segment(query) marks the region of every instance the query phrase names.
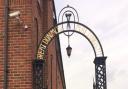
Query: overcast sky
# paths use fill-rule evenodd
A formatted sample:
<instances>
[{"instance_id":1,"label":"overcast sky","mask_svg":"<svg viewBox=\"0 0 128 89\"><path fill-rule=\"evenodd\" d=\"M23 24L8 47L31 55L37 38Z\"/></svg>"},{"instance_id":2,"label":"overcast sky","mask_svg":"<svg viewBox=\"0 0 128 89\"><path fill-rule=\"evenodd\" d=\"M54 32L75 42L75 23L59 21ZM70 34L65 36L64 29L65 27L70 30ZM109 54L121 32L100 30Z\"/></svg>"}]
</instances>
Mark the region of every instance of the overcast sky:
<instances>
[{"instance_id":1,"label":"overcast sky","mask_svg":"<svg viewBox=\"0 0 128 89\"><path fill-rule=\"evenodd\" d=\"M105 56L107 56L108 57L106 61L107 69L107 88L110 89L128 89L128 46L128 0L55 0L55 4L57 13L58 16L58 12L64 7L68 5L73 6L77 11L79 15L80 20L79 22L84 24L86 25L93 30L100 40L103 47L104 52ZM67 57L65 48L67 47L67 36L66 38L63 34L61 35L60 36L60 40L61 44L63 61L64 65L66 84L67 89L92 89L93 77L95 76L94 71L94 66L93 62L94 58L94 54L91 46L87 40L82 36L78 34L73 34L73 35L70 40L71 47L73 48L71 57L69 58Z\"/></svg>"}]
</instances>

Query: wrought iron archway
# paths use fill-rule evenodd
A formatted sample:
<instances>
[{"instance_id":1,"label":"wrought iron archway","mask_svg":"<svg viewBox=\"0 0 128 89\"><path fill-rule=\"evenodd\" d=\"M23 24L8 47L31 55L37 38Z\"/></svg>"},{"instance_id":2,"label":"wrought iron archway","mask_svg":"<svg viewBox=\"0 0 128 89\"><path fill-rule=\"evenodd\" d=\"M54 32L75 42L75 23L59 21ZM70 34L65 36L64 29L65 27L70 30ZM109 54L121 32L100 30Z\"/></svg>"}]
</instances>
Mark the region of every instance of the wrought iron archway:
<instances>
[{"instance_id":1,"label":"wrought iron archway","mask_svg":"<svg viewBox=\"0 0 128 89\"><path fill-rule=\"evenodd\" d=\"M88 27L85 25L81 23L79 23L79 20L78 15L76 11L73 7L67 6L68 7L64 7L60 12L59 14L59 18L62 12L62 19L61 17L62 22L61 22L49 29L47 33L43 36L41 41L40 42L36 55L36 59L34 61L34 67L33 65L34 71L34 82L35 86L34 89L43 89L43 79L42 74L43 70L42 70L45 59L45 55L46 55L47 48L50 42L57 36L62 33L63 33L67 36L71 36L74 32L81 34L83 36L88 40L92 47L94 51L95 59L94 58L95 70L95 89L107 89L106 76L106 62L105 62L107 57L104 56L104 54L102 46L98 38L94 32ZM75 12L77 17L77 22L76 20L74 12ZM64 15L68 18L67 19L63 19ZM72 14L73 16L72 21L70 20ZM68 26L68 30L67 28ZM70 30L69 28L70 26Z\"/></svg>"}]
</instances>

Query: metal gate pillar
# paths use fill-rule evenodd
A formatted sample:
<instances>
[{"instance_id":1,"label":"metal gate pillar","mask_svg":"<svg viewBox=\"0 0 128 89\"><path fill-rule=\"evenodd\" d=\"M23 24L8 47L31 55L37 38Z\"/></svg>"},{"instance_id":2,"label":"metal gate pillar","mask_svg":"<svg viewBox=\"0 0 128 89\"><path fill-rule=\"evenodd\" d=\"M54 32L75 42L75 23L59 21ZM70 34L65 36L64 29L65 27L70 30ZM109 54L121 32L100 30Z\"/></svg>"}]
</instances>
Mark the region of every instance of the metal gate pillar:
<instances>
[{"instance_id":1,"label":"metal gate pillar","mask_svg":"<svg viewBox=\"0 0 128 89\"><path fill-rule=\"evenodd\" d=\"M44 60L39 60L35 59L33 63L33 89L44 89L43 86L44 88L43 75L43 70Z\"/></svg>"},{"instance_id":2,"label":"metal gate pillar","mask_svg":"<svg viewBox=\"0 0 128 89\"><path fill-rule=\"evenodd\" d=\"M95 71L96 85L96 89L107 89L106 83L107 85L106 78L106 62L105 62L107 57L96 57L94 61L95 67Z\"/></svg>"}]
</instances>

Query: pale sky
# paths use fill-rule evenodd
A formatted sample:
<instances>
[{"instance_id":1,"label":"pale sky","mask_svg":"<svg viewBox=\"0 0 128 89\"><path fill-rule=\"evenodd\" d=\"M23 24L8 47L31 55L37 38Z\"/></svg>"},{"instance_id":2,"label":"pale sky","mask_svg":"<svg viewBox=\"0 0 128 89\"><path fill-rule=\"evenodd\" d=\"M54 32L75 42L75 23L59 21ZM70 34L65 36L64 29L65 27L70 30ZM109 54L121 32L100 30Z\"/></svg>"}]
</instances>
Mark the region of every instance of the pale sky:
<instances>
[{"instance_id":1,"label":"pale sky","mask_svg":"<svg viewBox=\"0 0 128 89\"><path fill-rule=\"evenodd\" d=\"M79 15L80 23L82 23L86 25L93 30L100 40L101 44L102 44L105 56L107 56L108 57L106 61L107 73L107 89L128 89L128 46L128 0L55 0L55 4L57 13L58 16L58 12L64 7L68 5L74 7L77 11ZM73 48L71 57L69 58L68 58L66 53L67 41L67 37L66 37L62 34L61 36L60 34L60 39L62 51L62 55L63 59L65 76L66 84L67 89L92 89L93 77L95 76L94 71L94 66L93 62L94 58L94 54L91 46L87 40L82 36L76 33L71 37L70 42L72 48Z\"/></svg>"}]
</instances>

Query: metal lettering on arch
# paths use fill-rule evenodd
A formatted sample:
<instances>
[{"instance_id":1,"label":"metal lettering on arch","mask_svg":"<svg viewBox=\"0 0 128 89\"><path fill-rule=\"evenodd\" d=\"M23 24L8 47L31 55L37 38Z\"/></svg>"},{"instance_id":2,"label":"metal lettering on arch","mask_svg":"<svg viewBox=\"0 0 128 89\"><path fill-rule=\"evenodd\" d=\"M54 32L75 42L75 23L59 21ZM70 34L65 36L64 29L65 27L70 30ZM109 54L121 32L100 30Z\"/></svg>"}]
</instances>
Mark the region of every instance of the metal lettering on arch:
<instances>
[{"instance_id":1,"label":"metal lettering on arch","mask_svg":"<svg viewBox=\"0 0 128 89\"><path fill-rule=\"evenodd\" d=\"M75 22L69 21L71 22L63 22L58 24L50 29L44 36L41 41L37 51L37 59L41 59L44 60L45 58L45 53L48 45L52 40L54 37L62 33L67 32L74 32L78 33L82 35L89 41L92 46L94 51L95 57L99 57L104 56L103 50L100 42L97 37L91 29L84 25L80 23L76 22ZM62 23L63 25L66 24L68 23L72 24L70 25L75 24L75 29L71 30L64 30L62 27Z\"/></svg>"}]
</instances>

